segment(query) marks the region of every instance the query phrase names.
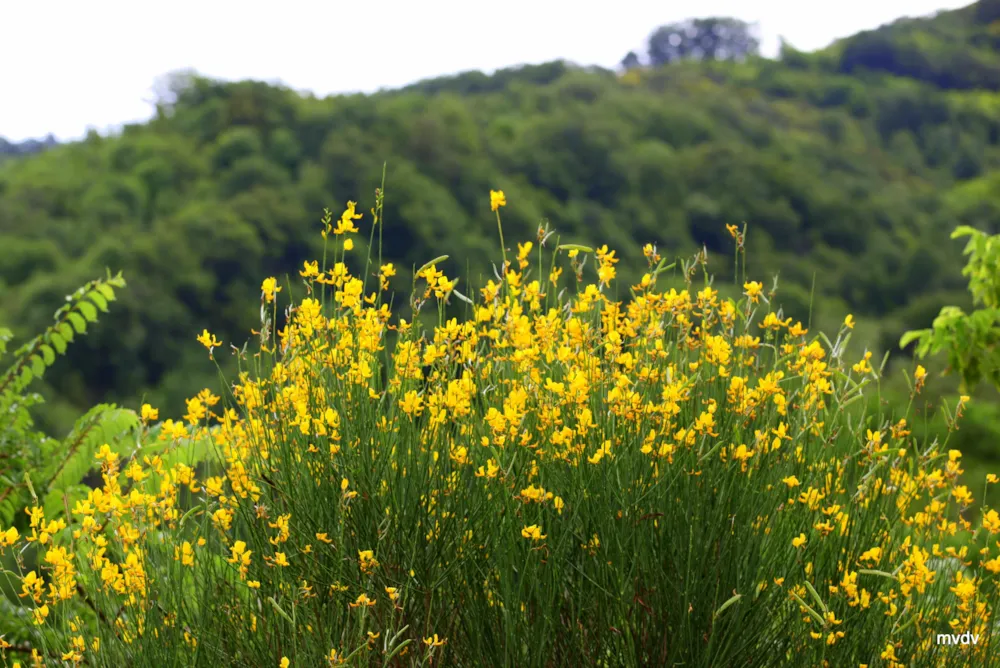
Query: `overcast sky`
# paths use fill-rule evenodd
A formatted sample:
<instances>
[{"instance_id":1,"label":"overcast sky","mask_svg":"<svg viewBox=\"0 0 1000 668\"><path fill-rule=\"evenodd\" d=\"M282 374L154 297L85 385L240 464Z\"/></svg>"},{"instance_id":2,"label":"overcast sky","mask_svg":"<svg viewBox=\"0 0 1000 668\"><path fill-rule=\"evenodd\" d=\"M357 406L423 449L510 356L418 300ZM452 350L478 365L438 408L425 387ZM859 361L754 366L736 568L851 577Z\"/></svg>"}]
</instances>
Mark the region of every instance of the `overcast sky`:
<instances>
[{"instance_id":1,"label":"overcast sky","mask_svg":"<svg viewBox=\"0 0 1000 668\"><path fill-rule=\"evenodd\" d=\"M834 40L906 16L918 16L969 5L973 0L847 0L818 3L787 0L614 0L610 2L553 0L510 0L492 3L458 0L351 2L324 0L286 0L264 3L253 0L172 0L153 3L109 0L0 0L0 135L16 141L53 133L60 141L82 137L90 126L102 132L124 123L149 118L152 85L159 75L186 67L215 78L278 80L297 90L310 90L320 95L394 88L423 79L475 69L489 72L504 67L563 58L584 65L615 66L629 50L640 48L654 27L691 17L730 16L759 24L764 55L776 55L780 35L798 49L812 51Z\"/></svg>"}]
</instances>

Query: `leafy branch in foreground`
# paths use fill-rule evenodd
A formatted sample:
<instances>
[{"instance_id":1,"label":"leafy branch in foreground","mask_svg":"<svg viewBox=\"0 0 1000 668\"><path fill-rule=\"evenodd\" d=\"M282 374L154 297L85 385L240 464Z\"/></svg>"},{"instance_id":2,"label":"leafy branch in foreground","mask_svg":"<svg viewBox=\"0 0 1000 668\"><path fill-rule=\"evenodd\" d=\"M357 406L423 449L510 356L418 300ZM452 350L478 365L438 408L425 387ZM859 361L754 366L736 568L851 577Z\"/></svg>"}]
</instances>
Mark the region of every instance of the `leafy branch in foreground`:
<instances>
[{"instance_id":1,"label":"leafy branch in foreground","mask_svg":"<svg viewBox=\"0 0 1000 668\"><path fill-rule=\"evenodd\" d=\"M917 341L915 354L922 359L928 354L936 354L943 350L947 351L950 369L958 372L962 378L960 388L963 394L974 388L984 377L1000 390L1000 309L1000 235L989 235L965 225L956 228L950 238L971 237L964 251L969 259L962 273L969 278L969 288L975 306L983 306L969 315L957 306L944 306L929 329L907 331L900 339L900 347L904 348L912 342Z\"/></svg>"},{"instance_id":2,"label":"leafy branch in foreground","mask_svg":"<svg viewBox=\"0 0 1000 668\"><path fill-rule=\"evenodd\" d=\"M126 284L120 273L112 277L109 272L106 278L92 280L76 290L54 314L55 324L14 351L15 360L0 376L0 523L9 524L29 496L36 499L39 492L48 497L52 484L58 489L67 489L82 482L91 462L83 466L77 456L85 453L93 460L89 449L95 437L115 441L129 422L115 406L97 406L82 417L64 442L34 431L29 409L43 401L37 393L25 393L32 381L42 377L59 355L63 355L76 335L86 333L88 323L97 323L99 311L108 313L108 303L117 299L113 288L123 288ZM8 329L0 329L0 357L5 355L13 333Z\"/></svg>"}]
</instances>

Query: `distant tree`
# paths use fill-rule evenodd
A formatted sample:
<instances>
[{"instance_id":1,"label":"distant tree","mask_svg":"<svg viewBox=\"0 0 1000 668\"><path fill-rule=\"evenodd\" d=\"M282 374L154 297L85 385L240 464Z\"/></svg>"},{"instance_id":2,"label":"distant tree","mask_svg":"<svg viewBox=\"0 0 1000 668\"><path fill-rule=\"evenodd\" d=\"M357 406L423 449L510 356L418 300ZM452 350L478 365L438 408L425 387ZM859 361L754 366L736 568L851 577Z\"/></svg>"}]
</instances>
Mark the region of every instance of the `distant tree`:
<instances>
[{"instance_id":1,"label":"distant tree","mask_svg":"<svg viewBox=\"0 0 1000 668\"><path fill-rule=\"evenodd\" d=\"M798 50L782 37L780 39L779 60L790 68L800 70L808 69L810 66L810 60L808 54Z\"/></svg>"},{"instance_id":2,"label":"distant tree","mask_svg":"<svg viewBox=\"0 0 1000 668\"><path fill-rule=\"evenodd\" d=\"M182 93L190 88L198 76L195 70L188 68L169 72L156 78L151 88L154 98L145 100L154 107L159 115L168 115L173 109Z\"/></svg>"},{"instance_id":3,"label":"distant tree","mask_svg":"<svg viewBox=\"0 0 1000 668\"><path fill-rule=\"evenodd\" d=\"M44 140L34 139L28 139L19 143L15 142L11 142L0 136L0 156L23 156L41 152L58 145L58 142L52 133L48 133Z\"/></svg>"},{"instance_id":4,"label":"distant tree","mask_svg":"<svg viewBox=\"0 0 1000 668\"><path fill-rule=\"evenodd\" d=\"M759 54L759 40L755 34L755 26L734 18L712 17L713 18L695 19L663 26L653 32L647 43L648 55L651 65L660 65L683 59L710 60L741 60L747 57Z\"/></svg>"},{"instance_id":5,"label":"distant tree","mask_svg":"<svg viewBox=\"0 0 1000 668\"><path fill-rule=\"evenodd\" d=\"M630 70L640 66L641 64L639 57L634 51L630 51L623 59L619 65L625 70Z\"/></svg>"}]
</instances>

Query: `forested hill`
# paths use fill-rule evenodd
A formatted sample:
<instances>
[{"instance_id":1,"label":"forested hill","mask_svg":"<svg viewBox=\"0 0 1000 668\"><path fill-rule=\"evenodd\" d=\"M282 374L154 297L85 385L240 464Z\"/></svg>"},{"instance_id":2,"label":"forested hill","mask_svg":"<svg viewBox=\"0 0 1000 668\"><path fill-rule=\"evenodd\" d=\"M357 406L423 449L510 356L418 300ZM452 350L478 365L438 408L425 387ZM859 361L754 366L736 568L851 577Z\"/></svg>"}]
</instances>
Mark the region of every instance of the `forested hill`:
<instances>
[{"instance_id":1,"label":"forested hill","mask_svg":"<svg viewBox=\"0 0 1000 668\"><path fill-rule=\"evenodd\" d=\"M496 225L489 208L489 189L504 189L510 204L503 210L506 241L535 240L538 223L548 221L566 242L606 244L618 251L621 281L635 281L645 264L640 248L654 241L666 256L693 252L705 244L718 284L732 283L732 247L724 225L750 223L747 270L770 288L770 275L780 272L780 300L787 313L805 321L815 276L814 325L835 325L849 308L861 322L858 332L879 348L894 344L904 329L926 327L944 304L968 305L958 245L948 234L960 222L997 232L1000 210L1000 55L994 1L926 20L901 22L809 54L785 48L779 60L684 61L617 72L556 63L427 81L396 91L320 99L259 82L222 83L195 77L175 83L176 99L164 101L156 118L113 137L98 136L0 164L0 319L23 337L41 331L68 293L88 279L121 269L129 283L118 305L46 375L64 406L86 407L99 400L135 400L141 392L172 414L182 413L182 399L215 380L195 335L205 327L227 342L242 343L259 320L256 306L263 276L289 274L294 288L303 261L321 255L319 219L325 206L337 215L351 198L367 213L386 163L385 258L400 270L392 283L404 305L412 267L447 252L452 257L447 271L476 283L498 256ZM371 218L366 214L355 255L363 258ZM48 415L60 427L75 411Z\"/></svg>"}]
</instances>

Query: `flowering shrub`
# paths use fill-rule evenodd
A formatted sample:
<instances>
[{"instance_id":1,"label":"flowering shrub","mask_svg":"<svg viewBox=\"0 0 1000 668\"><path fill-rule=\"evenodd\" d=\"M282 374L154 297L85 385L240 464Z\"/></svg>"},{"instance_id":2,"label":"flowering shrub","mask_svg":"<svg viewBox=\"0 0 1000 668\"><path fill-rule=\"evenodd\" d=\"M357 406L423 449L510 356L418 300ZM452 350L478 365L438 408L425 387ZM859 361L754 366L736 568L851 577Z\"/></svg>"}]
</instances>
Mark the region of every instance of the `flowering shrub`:
<instances>
[{"instance_id":1,"label":"flowering shrub","mask_svg":"<svg viewBox=\"0 0 1000 668\"><path fill-rule=\"evenodd\" d=\"M850 315L833 343L774 311L761 283L745 280L739 301L691 284L704 254L680 266L686 289L656 287L670 269L652 244L644 249L650 268L625 303L608 297L618 261L612 249L553 244L547 229L522 245L477 295L464 295L433 261L418 270L410 320L393 318L387 299L395 269L389 264L353 277L345 262L360 216L351 202L338 223L325 216L322 233L333 255L300 271L308 293L278 318L283 287L272 277L262 281L260 352L234 351L248 366L222 398L207 388L190 401L183 420L158 423L155 409L144 405L139 443L108 444L95 453L104 485L65 499L65 512L55 516L35 503L26 509L30 531L0 528L4 584L20 602L15 620L28 643L0 642L4 665L413 665L622 666L655 665L993 665L1000 523L996 509L976 508L973 491L960 483L961 452L913 438L906 415L871 413L862 398L880 383L869 357L844 360ZM976 644L939 646L937 634L974 634ZM439 306L437 326L424 328L420 312L432 300ZM469 306L466 320L444 317L452 297ZM213 445L216 460L190 455L195 443ZM491 192L490 202L500 227L504 193ZM223 343L206 330L197 338L213 353ZM597 283L584 281L586 259L596 264ZM381 231L379 191L370 232ZM559 292L565 267L577 290ZM911 396L921 392L924 370L918 366ZM740 252L747 232L730 229Z\"/></svg>"}]
</instances>

